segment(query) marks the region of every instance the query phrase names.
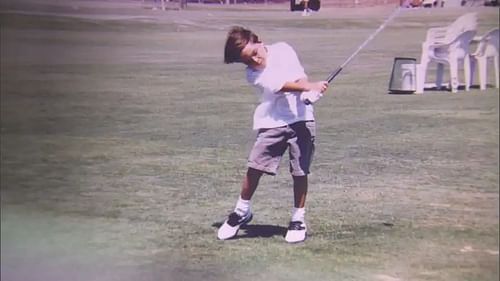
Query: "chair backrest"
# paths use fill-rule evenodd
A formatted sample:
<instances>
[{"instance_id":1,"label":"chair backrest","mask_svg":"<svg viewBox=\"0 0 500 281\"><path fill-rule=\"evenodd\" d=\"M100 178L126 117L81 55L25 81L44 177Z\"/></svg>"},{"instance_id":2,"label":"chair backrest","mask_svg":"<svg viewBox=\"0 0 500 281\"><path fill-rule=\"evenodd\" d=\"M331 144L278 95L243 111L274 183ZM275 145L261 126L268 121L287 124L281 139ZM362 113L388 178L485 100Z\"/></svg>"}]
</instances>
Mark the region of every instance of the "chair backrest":
<instances>
[{"instance_id":1,"label":"chair backrest","mask_svg":"<svg viewBox=\"0 0 500 281\"><path fill-rule=\"evenodd\" d=\"M458 35L465 31L470 30L476 30L477 26L477 12L472 12L470 13L466 13L459 17L452 23L447 26L443 27L432 28L428 29L426 36L426 42L431 43L441 43L450 42L454 40Z\"/></svg>"},{"instance_id":2,"label":"chair backrest","mask_svg":"<svg viewBox=\"0 0 500 281\"><path fill-rule=\"evenodd\" d=\"M445 36L447 41L451 41L459 35L466 31L475 30L477 29L477 13L473 12L471 13L467 13L461 16L454 21L448 28Z\"/></svg>"},{"instance_id":3,"label":"chair backrest","mask_svg":"<svg viewBox=\"0 0 500 281\"><path fill-rule=\"evenodd\" d=\"M450 45L449 49L454 51L457 57L462 58L470 53L469 48L470 50L470 44L474 37L477 31L473 30L469 30L464 32L463 32L456 37Z\"/></svg>"},{"instance_id":4,"label":"chair backrest","mask_svg":"<svg viewBox=\"0 0 500 281\"><path fill-rule=\"evenodd\" d=\"M474 55L479 56L488 56L486 57L494 56L498 56L499 50L499 45L500 29L498 28L494 28L481 37L479 44L476 51Z\"/></svg>"},{"instance_id":5,"label":"chair backrest","mask_svg":"<svg viewBox=\"0 0 500 281\"><path fill-rule=\"evenodd\" d=\"M470 12L472 13L468 13L464 14L455 20L451 25L452 26L460 31L473 30L477 29L477 13L475 12Z\"/></svg>"}]
</instances>

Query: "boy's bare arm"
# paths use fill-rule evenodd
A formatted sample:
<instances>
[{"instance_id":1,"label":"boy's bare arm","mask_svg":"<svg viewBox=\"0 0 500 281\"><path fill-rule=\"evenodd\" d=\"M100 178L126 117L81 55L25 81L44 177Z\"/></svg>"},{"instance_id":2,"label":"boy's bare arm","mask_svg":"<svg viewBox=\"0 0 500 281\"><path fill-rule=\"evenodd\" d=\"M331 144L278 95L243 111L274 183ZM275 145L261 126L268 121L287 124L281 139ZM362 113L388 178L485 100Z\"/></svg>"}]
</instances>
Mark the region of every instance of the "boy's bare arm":
<instances>
[{"instance_id":1,"label":"boy's bare arm","mask_svg":"<svg viewBox=\"0 0 500 281\"><path fill-rule=\"evenodd\" d=\"M325 92L328 86L328 82L326 81L311 82L306 79L308 78L304 78L291 82L286 82L280 90L280 92L289 92L296 91L300 92L305 91L314 91L322 93Z\"/></svg>"}]
</instances>

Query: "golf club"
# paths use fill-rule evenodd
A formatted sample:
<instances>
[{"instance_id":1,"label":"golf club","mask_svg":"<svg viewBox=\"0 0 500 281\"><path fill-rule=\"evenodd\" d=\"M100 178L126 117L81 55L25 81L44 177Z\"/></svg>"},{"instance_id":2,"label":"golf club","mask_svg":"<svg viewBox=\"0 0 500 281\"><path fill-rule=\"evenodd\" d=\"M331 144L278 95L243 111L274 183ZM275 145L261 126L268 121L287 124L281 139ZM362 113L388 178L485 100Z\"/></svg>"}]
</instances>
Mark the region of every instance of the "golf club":
<instances>
[{"instance_id":1,"label":"golf club","mask_svg":"<svg viewBox=\"0 0 500 281\"><path fill-rule=\"evenodd\" d=\"M402 7L398 6L380 26L356 49L354 53L350 56L336 69L330 74L326 80L330 84L333 80L361 50L379 33L383 30L390 21L398 14ZM311 104L315 102L321 98L323 94L310 91L308 92L304 92L301 98L305 104Z\"/></svg>"},{"instance_id":2,"label":"golf club","mask_svg":"<svg viewBox=\"0 0 500 281\"><path fill-rule=\"evenodd\" d=\"M384 22L380 25L378 29L369 36L357 49L353 54L349 57L336 69L330 74L326 80L329 84L358 53L379 33L383 30L388 23L398 14L401 9L399 5Z\"/></svg>"}]
</instances>

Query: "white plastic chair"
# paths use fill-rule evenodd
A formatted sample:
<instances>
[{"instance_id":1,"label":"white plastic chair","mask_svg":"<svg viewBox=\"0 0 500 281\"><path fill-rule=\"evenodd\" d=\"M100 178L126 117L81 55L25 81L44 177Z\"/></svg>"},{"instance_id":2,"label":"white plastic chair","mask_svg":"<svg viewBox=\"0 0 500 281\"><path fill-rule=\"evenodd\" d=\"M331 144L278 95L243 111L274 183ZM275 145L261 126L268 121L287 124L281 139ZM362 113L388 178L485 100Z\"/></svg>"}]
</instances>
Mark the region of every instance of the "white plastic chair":
<instances>
[{"instance_id":1,"label":"white plastic chair","mask_svg":"<svg viewBox=\"0 0 500 281\"><path fill-rule=\"evenodd\" d=\"M495 82L496 88L499 88L499 36L500 32L499 28L495 28L488 32L478 40L479 44L475 52L471 56L471 84L475 74L476 64L479 69L479 73L480 89L482 90L486 89L487 73L487 69L488 59L492 58L494 66L495 74Z\"/></svg>"},{"instance_id":2,"label":"white plastic chair","mask_svg":"<svg viewBox=\"0 0 500 281\"><path fill-rule=\"evenodd\" d=\"M463 61L466 78L466 90L469 90L470 84L470 72L469 44L474 35L477 25L477 13L468 13L459 17L451 24L445 27L437 27L428 29L426 36L426 40L422 43L422 51L420 63L417 67L417 86L416 93L423 93L426 77L429 62L436 62L438 65L436 81L436 86L441 87L442 83L444 64L450 65L451 88L452 92L457 92L458 86L458 60ZM473 33L465 33L468 31L473 31ZM452 59L457 61L450 61Z\"/></svg>"},{"instance_id":3,"label":"white plastic chair","mask_svg":"<svg viewBox=\"0 0 500 281\"><path fill-rule=\"evenodd\" d=\"M417 83L417 92L422 93L425 83L425 79L427 67L431 62L436 62L437 64L436 87L440 88L442 84L443 80L444 64L449 65L450 75L450 85L451 91L455 93L458 92L459 79L458 78L458 69L461 62L463 65L465 84L465 90L468 91L470 87L470 50L469 52L470 43L477 32L473 30L469 30L461 33L453 40L449 43L445 43L430 45L425 57L422 57L421 63L418 70L417 76L422 76Z\"/></svg>"},{"instance_id":4,"label":"white plastic chair","mask_svg":"<svg viewBox=\"0 0 500 281\"><path fill-rule=\"evenodd\" d=\"M422 53L420 62L417 66L417 82L416 93L420 94L424 92L424 88L427 72L429 62L435 59L435 48L442 48L442 45L447 45L457 38L457 36L465 31L472 30L476 30L477 26L477 13L475 12L463 14L452 23L447 26L428 28L425 40L422 44ZM438 68L436 80L436 86L441 88L443 69L443 65L438 64Z\"/></svg>"}]
</instances>

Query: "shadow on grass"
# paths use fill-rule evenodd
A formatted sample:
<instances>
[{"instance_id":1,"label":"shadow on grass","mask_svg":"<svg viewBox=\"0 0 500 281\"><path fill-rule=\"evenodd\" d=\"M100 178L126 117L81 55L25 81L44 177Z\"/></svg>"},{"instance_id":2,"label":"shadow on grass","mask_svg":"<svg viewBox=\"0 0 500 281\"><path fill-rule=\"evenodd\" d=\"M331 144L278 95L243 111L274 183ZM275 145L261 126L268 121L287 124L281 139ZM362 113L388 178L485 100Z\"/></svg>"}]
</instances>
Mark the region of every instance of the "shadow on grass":
<instances>
[{"instance_id":1,"label":"shadow on grass","mask_svg":"<svg viewBox=\"0 0 500 281\"><path fill-rule=\"evenodd\" d=\"M430 91L447 93L451 93L451 89L449 88L450 87L445 85L440 87L434 86L429 86L424 88L424 91ZM480 85L476 84L472 85L470 85L470 89L473 90L473 89L478 90L480 89ZM458 91L465 91L465 85L459 85L457 88ZM494 85L488 84L487 83L486 88L494 88Z\"/></svg>"},{"instance_id":2,"label":"shadow on grass","mask_svg":"<svg viewBox=\"0 0 500 281\"><path fill-rule=\"evenodd\" d=\"M447 93L451 93L451 89L448 88L448 86L443 86L439 87L435 86L428 86L424 88L424 91L430 92ZM393 90L393 91L390 90L386 93L394 95L403 95L401 96L408 95L413 95L416 93L413 91L397 91ZM477 85L471 85L469 90L479 90L481 86ZM459 85L457 89L459 91L465 91L465 86L463 85ZM486 86L487 90L489 88L494 88L494 85L488 84Z\"/></svg>"},{"instance_id":3,"label":"shadow on grass","mask_svg":"<svg viewBox=\"0 0 500 281\"><path fill-rule=\"evenodd\" d=\"M251 224L249 225L245 225L240 227L239 233L233 239L256 238L269 238L275 236L280 236L284 237L286 234L287 228L282 226L274 225ZM212 223L212 227L219 228L223 223L218 222L213 224Z\"/></svg>"}]
</instances>

